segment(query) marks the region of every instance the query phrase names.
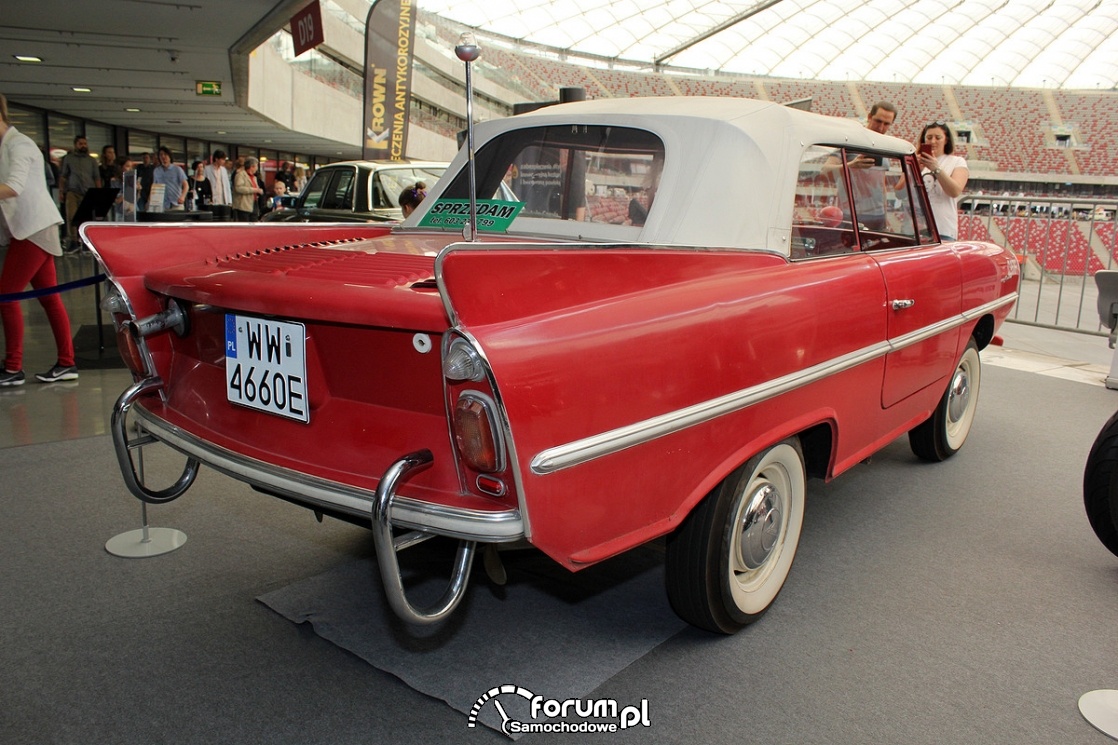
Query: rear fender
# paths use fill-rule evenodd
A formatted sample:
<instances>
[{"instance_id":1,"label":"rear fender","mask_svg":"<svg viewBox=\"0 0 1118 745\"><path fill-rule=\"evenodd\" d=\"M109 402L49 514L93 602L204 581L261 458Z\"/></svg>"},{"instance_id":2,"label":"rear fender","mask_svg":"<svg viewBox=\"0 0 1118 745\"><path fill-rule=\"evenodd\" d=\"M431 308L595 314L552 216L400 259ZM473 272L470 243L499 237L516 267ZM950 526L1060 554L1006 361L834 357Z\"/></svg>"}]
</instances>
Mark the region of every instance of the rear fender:
<instances>
[{"instance_id":1,"label":"rear fender","mask_svg":"<svg viewBox=\"0 0 1118 745\"><path fill-rule=\"evenodd\" d=\"M446 310L460 332L472 339L487 362L506 426L526 531L533 544L572 570L605 558L669 531L708 490L758 449L804 429L843 420L829 408L836 399L871 423L878 412L883 361L878 355L807 387L796 382L803 371L855 353L871 339L885 339L884 288L880 272L867 256L792 266L781 256L765 252L619 246L474 246L445 249L435 267ZM844 440L834 433L836 452Z\"/></svg>"}]
</instances>

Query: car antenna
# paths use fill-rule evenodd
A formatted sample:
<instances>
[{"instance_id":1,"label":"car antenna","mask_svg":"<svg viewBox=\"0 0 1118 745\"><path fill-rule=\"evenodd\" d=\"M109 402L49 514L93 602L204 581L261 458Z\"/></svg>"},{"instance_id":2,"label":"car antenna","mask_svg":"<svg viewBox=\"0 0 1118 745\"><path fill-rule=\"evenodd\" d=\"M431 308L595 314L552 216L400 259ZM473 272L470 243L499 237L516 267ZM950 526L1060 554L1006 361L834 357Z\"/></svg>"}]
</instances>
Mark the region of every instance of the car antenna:
<instances>
[{"instance_id":1,"label":"car antenna","mask_svg":"<svg viewBox=\"0 0 1118 745\"><path fill-rule=\"evenodd\" d=\"M471 63L480 57L481 49L472 33L464 31L461 35L455 48L456 56L465 63L467 134L469 209L468 223L463 231L464 240L477 241L476 171L474 157L474 126L472 110L473 95L471 71Z\"/></svg>"}]
</instances>

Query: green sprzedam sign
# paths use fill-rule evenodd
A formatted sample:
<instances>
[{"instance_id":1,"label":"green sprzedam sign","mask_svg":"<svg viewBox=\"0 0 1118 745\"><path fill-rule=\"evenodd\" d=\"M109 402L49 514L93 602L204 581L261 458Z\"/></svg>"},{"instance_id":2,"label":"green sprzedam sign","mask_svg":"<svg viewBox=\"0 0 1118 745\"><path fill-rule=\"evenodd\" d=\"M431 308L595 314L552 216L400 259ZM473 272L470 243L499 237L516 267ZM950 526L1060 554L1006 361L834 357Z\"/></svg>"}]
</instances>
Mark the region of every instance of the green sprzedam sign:
<instances>
[{"instance_id":1,"label":"green sprzedam sign","mask_svg":"<svg viewBox=\"0 0 1118 745\"><path fill-rule=\"evenodd\" d=\"M497 200L476 200L477 231L498 232L506 232L517 215L523 207L523 203ZM470 200L458 199L439 199L431 207L417 225L422 227L463 229L469 220Z\"/></svg>"}]
</instances>

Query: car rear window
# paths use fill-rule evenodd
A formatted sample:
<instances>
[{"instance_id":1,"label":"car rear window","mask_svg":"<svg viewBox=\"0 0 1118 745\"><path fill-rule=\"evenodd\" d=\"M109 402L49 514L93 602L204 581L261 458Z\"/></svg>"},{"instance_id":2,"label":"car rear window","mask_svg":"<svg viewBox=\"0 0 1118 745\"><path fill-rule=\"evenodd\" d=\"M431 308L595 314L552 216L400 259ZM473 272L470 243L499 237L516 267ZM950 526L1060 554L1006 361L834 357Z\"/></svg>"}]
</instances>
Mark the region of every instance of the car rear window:
<instances>
[{"instance_id":1,"label":"car rear window","mask_svg":"<svg viewBox=\"0 0 1118 745\"><path fill-rule=\"evenodd\" d=\"M521 201L524 205L518 217L570 220L636 226L642 226L655 199L664 163L664 145L657 136L645 130L608 126L568 125L530 128L509 132L485 144L476 155L478 198ZM454 199L468 199L468 176L464 168L441 196Z\"/></svg>"}]
</instances>

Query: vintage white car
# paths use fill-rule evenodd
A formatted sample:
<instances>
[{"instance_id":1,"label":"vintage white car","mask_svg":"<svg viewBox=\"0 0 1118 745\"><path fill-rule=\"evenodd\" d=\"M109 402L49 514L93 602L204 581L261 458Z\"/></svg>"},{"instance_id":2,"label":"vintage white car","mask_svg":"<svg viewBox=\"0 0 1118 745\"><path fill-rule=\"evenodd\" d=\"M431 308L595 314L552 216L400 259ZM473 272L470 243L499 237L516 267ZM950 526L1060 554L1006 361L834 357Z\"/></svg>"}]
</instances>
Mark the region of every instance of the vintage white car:
<instances>
[{"instance_id":1,"label":"vintage white car","mask_svg":"<svg viewBox=\"0 0 1118 745\"><path fill-rule=\"evenodd\" d=\"M402 619L425 624L449 615L466 592L477 546L530 545L574 571L666 535L666 591L678 615L698 627L729 634L761 616L783 587L798 546L809 477L832 479L906 433L917 456L938 462L960 450L976 416L981 349L990 343L1016 298L1020 267L1011 252L993 244L939 241L910 144L844 121L759 101L724 98L651 98L571 103L478 125L474 172L465 147L418 210L401 225L85 225L84 234L116 288L107 301L119 331L120 349L137 381L118 401L112 429L125 483L138 498L154 503L179 497L203 463L272 495L372 528L388 600ZM433 608L415 608L401 583L396 553L435 535L460 544L447 592ZM164 488L142 482L131 452L153 441L164 442L188 458L181 479Z\"/></svg>"}]
</instances>

